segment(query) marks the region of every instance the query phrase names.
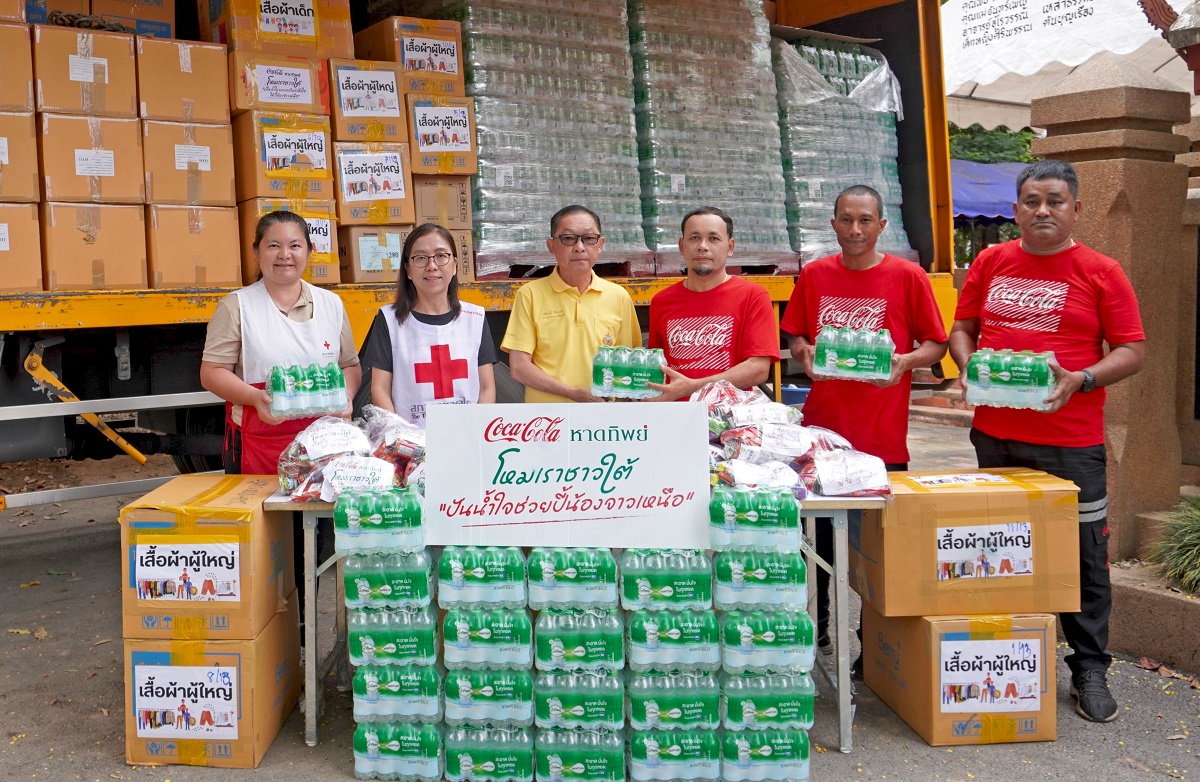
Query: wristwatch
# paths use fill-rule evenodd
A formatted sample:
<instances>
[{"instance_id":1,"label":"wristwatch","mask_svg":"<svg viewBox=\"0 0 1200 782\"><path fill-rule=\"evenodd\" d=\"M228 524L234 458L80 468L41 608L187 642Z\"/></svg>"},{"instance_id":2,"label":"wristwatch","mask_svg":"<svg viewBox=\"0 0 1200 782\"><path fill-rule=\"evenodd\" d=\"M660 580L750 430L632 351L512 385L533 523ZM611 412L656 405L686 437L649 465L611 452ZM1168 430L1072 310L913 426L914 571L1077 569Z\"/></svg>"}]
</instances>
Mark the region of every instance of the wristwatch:
<instances>
[{"instance_id":1,"label":"wristwatch","mask_svg":"<svg viewBox=\"0 0 1200 782\"><path fill-rule=\"evenodd\" d=\"M1096 387L1096 379L1092 372L1086 369L1080 370L1084 377L1084 379L1080 388L1080 391L1085 392L1090 392Z\"/></svg>"}]
</instances>

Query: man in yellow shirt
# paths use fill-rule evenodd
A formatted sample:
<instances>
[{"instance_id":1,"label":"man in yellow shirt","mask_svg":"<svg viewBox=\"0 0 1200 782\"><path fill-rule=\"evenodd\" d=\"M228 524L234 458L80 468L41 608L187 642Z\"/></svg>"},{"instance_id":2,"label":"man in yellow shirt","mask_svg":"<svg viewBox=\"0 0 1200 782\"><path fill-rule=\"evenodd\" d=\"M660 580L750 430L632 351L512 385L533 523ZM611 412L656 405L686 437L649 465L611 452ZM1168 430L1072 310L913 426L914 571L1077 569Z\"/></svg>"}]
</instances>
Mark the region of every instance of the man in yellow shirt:
<instances>
[{"instance_id":1,"label":"man in yellow shirt","mask_svg":"<svg viewBox=\"0 0 1200 782\"><path fill-rule=\"evenodd\" d=\"M500 347L508 353L512 379L525 385L525 402L593 402L602 400L591 394L591 360L599 345L641 347L641 333L632 299L625 289L594 274L592 270L604 246L599 217L587 207L573 205L562 208L550 219L551 236L547 241L547 249L556 258L557 266L548 276L528 283L517 292L506 334Z\"/></svg>"}]
</instances>

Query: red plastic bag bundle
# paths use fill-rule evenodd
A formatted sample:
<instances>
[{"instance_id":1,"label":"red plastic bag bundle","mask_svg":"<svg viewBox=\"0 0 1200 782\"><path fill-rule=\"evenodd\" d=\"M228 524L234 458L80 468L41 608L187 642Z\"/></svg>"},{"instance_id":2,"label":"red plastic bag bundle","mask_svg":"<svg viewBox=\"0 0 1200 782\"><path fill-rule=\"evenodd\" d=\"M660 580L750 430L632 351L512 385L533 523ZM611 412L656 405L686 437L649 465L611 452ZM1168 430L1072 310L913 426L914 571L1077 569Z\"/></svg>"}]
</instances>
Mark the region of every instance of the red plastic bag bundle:
<instances>
[{"instance_id":1,"label":"red plastic bag bundle","mask_svg":"<svg viewBox=\"0 0 1200 782\"><path fill-rule=\"evenodd\" d=\"M330 416L325 416L318 419L297 435L293 442L282 452L278 464L278 475L281 492L298 501L320 497L321 469L343 455L369 456L370 444L365 433L356 425L343 419Z\"/></svg>"},{"instance_id":2,"label":"red plastic bag bundle","mask_svg":"<svg viewBox=\"0 0 1200 782\"><path fill-rule=\"evenodd\" d=\"M839 450L853 450L853 447L848 440L839 434L833 431L822 427L812 426L806 428L813 437L816 445L815 452L825 452Z\"/></svg>"},{"instance_id":3,"label":"red plastic bag bundle","mask_svg":"<svg viewBox=\"0 0 1200 782\"><path fill-rule=\"evenodd\" d=\"M394 465L403 485L407 485L407 477L424 459L426 439L424 430L395 413L369 404L363 410L363 425L371 445L371 455Z\"/></svg>"}]
</instances>

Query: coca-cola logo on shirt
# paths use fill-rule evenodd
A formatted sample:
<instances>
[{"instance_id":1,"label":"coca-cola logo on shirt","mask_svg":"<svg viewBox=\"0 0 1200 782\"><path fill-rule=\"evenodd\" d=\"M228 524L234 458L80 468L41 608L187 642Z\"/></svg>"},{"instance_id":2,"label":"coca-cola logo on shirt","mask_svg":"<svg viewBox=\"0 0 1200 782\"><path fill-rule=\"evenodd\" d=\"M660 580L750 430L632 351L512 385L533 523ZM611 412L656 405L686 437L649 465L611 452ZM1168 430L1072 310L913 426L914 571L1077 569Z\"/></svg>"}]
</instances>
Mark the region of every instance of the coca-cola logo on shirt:
<instances>
[{"instance_id":1,"label":"coca-cola logo on shirt","mask_svg":"<svg viewBox=\"0 0 1200 782\"><path fill-rule=\"evenodd\" d=\"M668 320L666 327L666 339L669 362L678 369L710 370L723 371L730 367L734 337L735 317L730 315L679 318Z\"/></svg>"},{"instance_id":2,"label":"coca-cola logo on shirt","mask_svg":"<svg viewBox=\"0 0 1200 782\"><path fill-rule=\"evenodd\" d=\"M1069 283L1002 276L997 276L990 283L984 305L984 318L989 325L998 325L1029 330L1056 332L1058 327L1070 288Z\"/></svg>"},{"instance_id":3,"label":"coca-cola logo on shirt","mask_svg":"<svg viewBox=\"0 0 1200 782\"><path fill-rule=\"evenodd\" d=\"M550 418L543 415L526 421L508 422L502 417L498 417L489 422L484 433L485 442L557 442L560 436L560 426L564 419L560 417Z\"/></svg>"},{"instance_id":4,"label":"coca-cola logo on shirt","mask_svg":"<svg viewBox=\"0 0 1200 782\"><path fill-rule=\"evenodd\" d=\"M818 323L820 327L829 326L859 330L865 329L875 331L884 328L887 301L883 298L838 297L823 296L819 300Z\"/></svg>"}]
</instances>

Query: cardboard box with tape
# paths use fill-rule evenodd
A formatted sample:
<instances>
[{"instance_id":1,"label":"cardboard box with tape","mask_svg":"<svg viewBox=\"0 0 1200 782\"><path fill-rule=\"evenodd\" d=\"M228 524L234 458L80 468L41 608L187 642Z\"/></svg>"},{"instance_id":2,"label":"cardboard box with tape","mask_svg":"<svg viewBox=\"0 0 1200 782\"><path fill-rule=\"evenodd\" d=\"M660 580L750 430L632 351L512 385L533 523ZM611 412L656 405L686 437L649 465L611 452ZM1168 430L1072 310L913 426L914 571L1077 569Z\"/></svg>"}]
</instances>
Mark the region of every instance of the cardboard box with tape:
<instances>
[{"instance_id":1,"label":"cardboard box with tape","mask_svg":"<svg viewBox=\"0 0 1200 782\"><path fill-rule=\"evenodd\" d=\"M330 113L328 75L324 61L298 56L276 55L242 51L235 51L228 54L230 105L234 114L251 110L326 115Z\"/></svg>"},{"instance_id":2,"label":"cardboard box with tape","mask_svg":"<svg viewBox=\"0 0 1200 782\"><path fill-rule=\"evenodd\" d=\"M336 212L334 203L329 201L259 198L239 203L239 219L242 242L242 271L244 284L251 284L258 278L259 270L254 254L253 243L257 222L262 215L276 211L292 211L302 215L309 227L310 238L314 246L302 278L308 282L320 285L332 285L340 282Z\"/></svg>"},{"instance_id":3,"label":"cardboard box with tape","mask_svg":"<svg viewBox=\"0 0 1200 782\"><path fill-rule=\"evenodd\" d=\"M24 0L26 21L31 24L46 24L49 20L49 14L56 11L68 14L88 15L90 10L90 0Z\"/></svg>"},{"instance_id":4,"label":"cardboard box with tape","mask_svg":"<svg viewBox=\"0 0 1200 782\"><path fill-rule=\"evenodd\" d=\"M242 276L237 210L233 207L212 207L152 205L146 207L148 282L151 289L167 289L197 287L241 287Z\"/></svg>"},{"instance_id":5,"label":"cardboard box with tape","mask_svg":"<svg viewBox=\"0 0 1200 782\"><path fill-rule=\"evenodd\" d=\"M301 2L271 2L256 0L224 0L223 7L211 27L211 40L228 44L231 51L249 51L310 57L316 59L353 57L354 43L348 0L305 0Z\"/></svg>"},{"instance_id":6,"label":"cardboard box with tape","mask_svg":"<svg viewBox=\"0 0 1200 782\"><path fill-rule=\"evenodd\" d=\"M370 143L366 144L343 142L333 144L336 163L338 219L341 225L379 225L412 223L415 215L407 144Z\"/></svg>"},{"instance_id":7,"label":"cardboard box with tape","mask_svg":"<svg viewBox=\"0 0 1200 782\"><path fill-rule=\"evenodd\" d=\"M41 200L41 184L39 172L36 124L33 113L0 113L0 202L36 202Z\"/></svg>"},{"instance_id":8,"label":"cardboard box with tape","mask_svg":"<svg viewBox=\"0 0 1200 782\"><path fill-rule=\"evenodd\" d=\"M39 157L43 180L43 200L103 203L145 203L145 187L141 124L138 120L52 114L41 114Z\"/></svg>"},{"instance_id":9,"label":"cardboard box with tape","mask_svg":"<svg viewBox=\"0 0 1200 782\"><path fill-rule=\"evenodd\" d=\"M32 46L29 26L0 23L0 111L17 112L31 112L35 109Z\"/></svg>"},{"instance_id":10,"label":"cardboard box with tape","mask_svg":"<svg viewBox=\"0 0 1200 782\"><path fill-rule=\"evenodd\" d=\"M236 205L232 131L230 125L205 125L150 121L143 121L143 148L147 203L201 206L232 206Z\"/></svg>"},{"instance_id":11,"label":"cardboard box with tape","mask_svg":"<svg viewBox=\"0 0 1200 782\"><path fill-rule=\"evenodd\" d=\"M125 34L87 31L72 28L38 25L33 28L33 55L37 111L125 118L136 118L138 113L134 36Z\"/></svg>"},{"instance_id":12,"label":"cardboard box with tape","mask_svg":"<svg viewBox=\"0 0 1200 782\"><path fill-rule=\"evenodd\" d=\"M341 282L358 284L367 283L394 285L397 281L401 265L401 253L404 242L413 229L413 225L382 225L378 226L351 226L338 229Z\"/></svg>"},{"instance_id":13,"label":"cardboard box with tape","mask_svg":"<svg viewBox=\"0 0 1200 782\"><path fill-rule=\"evenodd\" d=\"M229 82L227 76L228 60L225 48L221 45L140 37L136 39L139 115L142 119L217 124L228 124L230 116Z\"/></svg>"},{"instance_id":14,"label":"cardboard box with tape","mask_svg":"<svg viewBox=\"0 0 1200 782\"><path fill-rule=\"evenodd\" d=\"M41 239L37 204L0 203L0 267L5 271L0 277L0 292L10 293L21 292L39 292L43 289Z\"/></svg>"},{"instance_id":15,"label":"cardboard box with tape","mask_svg":"<svg viewBox=\"0 0 1200 782\"><path fill-rule=\"evenodd\" d=\"M964 614L1079 611L1080 599L1077 487L1072 483L1041 472L1016 467L948 474L912 472L892 474L893 500L884 511L864 511L860 522L850 522L849 583L869 605L888 617Z\"/></svg>"},{"instance_id":16,"label":"cardboard box with tape","mask_svg":"<svg viewBox=\"0 0 1200 782\"><path fill-rule=\"evenodd\" d=\"M457 21L431 20L393 16L357 33L354 37L355 54L359 59L396 62L402 64L404 77L400 92L459 97L465 96L465 83L461 52L461 26Z\"/></svg>"},{"instance_id":17,"label":"cardboard box with tape","mask_svg":"<svg viewBox=\"0 0 1200 782\"><path fill-rule=\"evenodd\" d=\"M41 203L41 214L44 283L47 291L112 289L126 290L147 288L146 240L144 206L71 203Z\"/></svg>"},{"instance_id":18,"label":"cardboard box with tape","mask_svg":"<svg viewBox=\"0 0 1200 782\"><path fill-rule=\"evenodd\" d=\"M1056 654L1055 616L1044 614L917 617L885 618L865 603L862 609L864 683L932 746L973 745L1056 740L1057 694L1055 675Z\"/></svg>"},{"instance_id":19,"label":"cardboard box with tape","mask_svg":"<svg viewBox=\"0 0 1200 782\"><path fill-rule=\"evenodd\" d=\"M90 0L91 14L109 23L121 24L133 30L138 36L165 39L174 38L175 15L175 0Z\"/></svg>"},{"instance_id":20,"label":"cardboard box with tape","mask_svg":"<svg viewBox=\"0 0 1200 782\"><path fill-rule=\"evenodd\" d=\"M25 4L26 0L0 0L0 20L21 23L26 22L26 13Z\"/></svg>"},{"instance_id":21,"label":"cardboard box with tape","mask_svg":"<svg viewBox=\"0 0 1200 782\"><path fill-rule=\"evenodd\" d=\"M442 98L428 95L410 94L406 97L408 111L413 173L431 175L468 175L478 173L478 159L475 135L474 101L470 98Z\"/></svg>"},{"instance_id":22,"label":"cardboard box with tape","mask_svg":"<svg viewBox=\"0 0 1200 782\"><path fill-rule=\"evenodd\" d=\"M457 273L459 282L475 282L473 253L474 251L472 230L450 230L451 235L455 238L457 253Z\"/></svg>"},{"instance_id":23,"label":"cardboard box with tape","mask_svg":"<svg viewBox=\"0 0 1200 782\"><path fill-rule=\"evenodd\" d=\"M403 80L403 68L397 63L334 59L329 61L331 93L331 115L334 141L385 142L405 143L409 140L402 94L399 86Z\"/></svg>"},{"instance_id":24,"label":"cardboard box with tape","mask_svg":"<svg viewBox=\"0 0 1200 782\"><path fill-rule=\"evenodd\" d=\"M233 124L236 183L236 199L239 203L252 198L276 198L330 200L334 199L334 189L329 119L323 116L252 111L235 116Z\"/></svg>"},{"instance_id":25,"label":"cardboard box with tape","mask_svg":"<svg viewBox=\"0 0 1200 782\"><path fill-rule=\"evenodd\" d=\"M418 224L429 222L441 225L450 230L471 230L473 226L471 185L470 176L445 176L413 175L413 187L416 216L414 223Z\"/></svg>"}]
</instances>

